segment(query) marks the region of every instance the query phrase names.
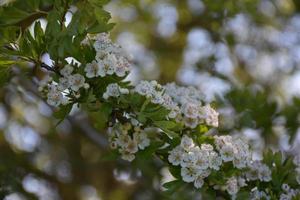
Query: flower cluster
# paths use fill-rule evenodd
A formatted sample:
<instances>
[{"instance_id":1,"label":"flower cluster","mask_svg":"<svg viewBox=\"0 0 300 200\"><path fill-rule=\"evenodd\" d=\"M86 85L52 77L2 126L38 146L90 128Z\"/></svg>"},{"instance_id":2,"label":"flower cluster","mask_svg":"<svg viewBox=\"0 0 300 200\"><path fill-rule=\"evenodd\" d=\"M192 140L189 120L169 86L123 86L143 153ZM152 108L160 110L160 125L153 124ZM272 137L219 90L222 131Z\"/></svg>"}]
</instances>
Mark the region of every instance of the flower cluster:
<instances>
[{"instance_id":1,"label":"flower cluster","mask_svg":"<svg viewBox=\"0 0 300 200\"><path fill-rule=\"evenodd\" d=\"M257 187L256 187L252 189L250 195L250 200L260 200L264 199L265 200L270 200L271 198L269 194L268 196L268 193L264 191L259 191Z\"/></svg>"},{"instance_id":2,"label":"flower cluster","mask_svg":"<svg viewBox=\"0 0 300 200\"><path fill-rule=\"evenodd\" d=\"M107 34L103 33L98 36L94 44L94 48L96 51L96 55L95 60L94 60L90 63L86 64L85 69L84 69L86 73L86 77L90 78L99 77L104 77L108 75L112 75L114 74L118 76L119 77L123 77L127 75L130 69L130 64L126 56L121 47L113 43L109 38Z\"/></svg>"},{"instance_id":3,"label":"flower cluster","mask_svg":"<svg viewBox=\"0 0 300 200\"><path fill-rule=\"evenodd\" d=\"M218 113L208 104L204 106L201 106L202 104L200 100L202 96L200 94L195 88L191 87L186 88L177 86L173 83L162 86L155 81L141 81L135 88L135 92L150 99L152 103L160 104L167 108L170 112L168 116L170 118L175 118L177 122L183 122L186 126L190 128L194 128L201 124L205 123L210 126L217 127L218 125Z\"/></svg>"},{"instance_id":4,"label":"flower cluster","mask_svg":"<svg viewBox=\"0 0 300 200\"><path fill-rule=\"evenodd\" d=\"M240 138L236 138L234 139L230 136L215 136L215 142L216 148L220 153L221 157L224 162L232 161L234 166L239 169L245 168L249 162L251 158L251 153L249 150L249 145L244 141Z\"/></svg>"},{"instance_id":5,"label":"flower cluster","mask_svg":"<svg viewBox=\"0 0 300 200\"><path fill-rule=\"evenodd\" d=\"M271 171L268 166L264 164L259 161L255 160L257 161L251 161L248 165L249 170L250 171L246 172L246 176L248 180L259 180L263 182L267 182L271 181L272 177L271 176Z\"/></svg>"},{"instance_id":6,"label":"flower cluster","mask_svg":"<svg viewBox=\"0 0 300 200\"><path fill-rule=\"evenodd\" d=\"M54 81L48 78L40 82L40 91L43 91L46 95L48 104L54 106L58 106L67 104L80 97L80 89L83 88L88 89L89 85L85 80L96 77L104 77L108 75L115 75L118 77L125 77L129 73L130 65L128 60L125 54L122 50L121 47L115 44L108 38L108 34L99 34L95 39L94 46L96 53L95 61L94 59L91 63L87 63L85 66L80 64L78 68L71 65L66 65L58 72L59 76L58 80ZM127 94L129 93L128 89L121 88L116 84L111 84L107 87L107 91L102 95L106 99L110 97L117 97L121 94ZM80 74L79 71L84 71L85 73ZM82 66L85 68L81 70Z\"/></svg>"},{"instance_id":7,"label":"flower cluster","mask_svg":"<svg viewBox=\"0 0 300 200\"><path fill-rule=\"evenodd\" d=\"M210 144L201 144L200 147L195 144L192 138L184 135L179 145L169 152L168 160L172 165L181 167L181 172L182 180L186 182L194 182L194 186L198 188L202 187L205 178L209 176L212 170L219 171L224 163L228 162L232 162L233 166L238 169L243 169L241 176L234 176L227 179L226 185L226 189L229 194L233 196L238 192L240 188L247 185L246 181L258 180L267 182L271 180L271 170L264 164L259 161L252 161L252 154L247 143L239 138L234 139L230 136L214 136L214 146Z\"/></svg>"},{"instance_id":8,"label":"flower cluster","mask_svg":"<svg viewBox=\"0 0 300 200\"><path fill-rule=\"evenodd\" d=\"M233 176L234 177L230 177L227 181L226 184L226 191L231 195L234 197L237 194L241 187L243 187L247 185L245 179L241 177L237 177Z\"/></svg>"},{"instance_id":9,"label":"flower cluster","mask_svg":"<svg viewBox=\"0 0 300 200\"><path fill-rule=\"evenodd\" d=\"M294 189L289 186L289 185L284 183L281 187L281 191L282 191L279 197L279 200L290 200L297 199L299 198L300 190L298 189ZM259 191L256 187L251 190L251 195L250 199L253 200L260 200L264 199L267 200L271 200L271 196L269 190L265 191Z\"/></svg>"},{"instance_id":10,"label":"flower cluster","mask_svg":"<svg viewBox=\"0 0 300 200\"><path fill-rule=\"evenodd\" d=\"M117 149L121 155L122 159L129 161L133 161L135 159L135 155L138 151L139 150L143 150L150 145L150 140L147 135L146 131L141 128L140 126L136 126L134 127L129 123L122 124L118 123L111 127L110 126L108 133L109 133L109 137L110 147L113 149Z\"/></svg>"},{"instance_id":11,"label":"flower cluster","mask_svg":"<svg viewBox=\"0 0 300 200\"><path fill-rule=\"evenodd\" d=\"M202 103L203 95L196 88L192 87L182 87L178 86L174 83L164 85L165 93L169 95L175 103L175 104L179 106L179 112L176 118L178 122L182 121L187 127L194 128L198 125L205 122L208 126L218 127L218 113L208 104L202 107Z\"/></svg>"},{"instance_id":12,"label":"flower cluster","mask_svg":"<svg viewBox=\"0 0 300 200\"><path fill-rule=\"evenodd\" d=\"M293 198L300 194L300 190L298 189L293 189L287 184L283 184L282 187L283 192L280 196L280 200L290 200L295 199Z\"/></svg>"},{"instance_id":13,"label":"flower cluster","mask_svg":"<svg viewBox=\"0 0 300 200\"><path fill-rule=\"evenodd\" d=\"M73 73L74 71L74 67L70 65L65 65L59 72L61 76L58 80L59 81L54 81L50 78L48 78L48 77L40 82L40 85L39 90L45 92L47 97L47 103L50 105L54 106L65 105L69 103L71 98L75 98L76 99L80 97L80 92L78 91L82 88L87 89L89 88L89 84L85 82L85 77L78 73Z\"/></svg>"},{"instance_id":14,"label":"flower cluster","mask_svg":"<svg viewBox=\"0 0 300 200\"><path fill-rule=\"evenodd\" d=\"M211 169L218 170L222 162L221 157L214 150L213 146L209 144L202 144L201 147L196 146L192 139L185 135L181 139L181 144L176 147L171 151L169 152L168 161L175 166L181 165L181 174L183 181L188 182L194 182L194 186L197 188L201 188L204 182L203 179L209 176Z\"/></svg>"},{"instance_id":15,"label":"flower cluster","mask_svg":"<svg viewBox=\"0 0 300 200\"><path fill-rule=\"evenodd\" d=\"M176 118L178 122L181 121L188 127L195 128L198 124L205 123L209 126L218 127L218 113L208 104L202 107L202 103L203 95L196 88L192 87L180 87L173 83L164 86L165 91L179 107L179 112Z\"/></svg>"},{"instance_id":16,"label":"flower cluster","mask_svg":"<svg viewBox=\"0 0 300 200\"><path fill-rule=\"evenodd\" d=\"M163 86L159 84L155 81L142 81L137 85L135 86L134 91L135 92L150 99L152 103L162 105L170 111L168 118L175 118L177 115L179 111L179 107L178 106L172 99L169 95L165 93Z\"/></svg>"}]
</instances>

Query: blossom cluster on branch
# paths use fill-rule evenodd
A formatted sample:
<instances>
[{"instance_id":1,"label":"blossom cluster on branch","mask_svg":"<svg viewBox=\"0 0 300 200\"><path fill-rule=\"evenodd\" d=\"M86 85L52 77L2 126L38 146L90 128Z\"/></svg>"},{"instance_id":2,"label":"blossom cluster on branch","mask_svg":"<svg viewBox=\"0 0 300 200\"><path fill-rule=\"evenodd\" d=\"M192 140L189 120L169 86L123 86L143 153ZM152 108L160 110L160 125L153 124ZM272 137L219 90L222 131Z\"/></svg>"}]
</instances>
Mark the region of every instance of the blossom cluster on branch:
<instances>
[{"instance_id":1,"label":"blossom cluster on branch","mask_svg":"<svg viewBox=\"0 0 300 200\"><path fill-rule=\"evenodd\" d=\"M172 174L176 179L174 184L183 184L192 183L194 187L204 192L209 190L221 191L220 195L234 199L246 194L251 199L289 199L296 198L299 192L295 187L299 187L300 161L291 162L291 158L283 158L280 153L266 153L263 160L253 160L251 146L244 139L239 137L211 135L207 133L210 128L216 129L219 124L218 113L210 104L205 102L202 93L194 87L183 87L172 83L161 85L155 81L142 81L135 86L125 80L130 71L130 60L120 47L112 42L106 33L85 39L80 45L85 46L91 46L94 57L81 64L69 63L48 79L41 81L40 90L44 95L50 105L55 106L58 110L69 105L76 105L80 106L86 103L92 104L107 116L107 131L111 149L118 154L123 160L133 161L144 155L138 153L150 151L151 156L157 156L168 165ZM277 174L281 170L290 170L288 174ZM292 173L299 174L291 177Z\"/></svg>"}]
</instances>

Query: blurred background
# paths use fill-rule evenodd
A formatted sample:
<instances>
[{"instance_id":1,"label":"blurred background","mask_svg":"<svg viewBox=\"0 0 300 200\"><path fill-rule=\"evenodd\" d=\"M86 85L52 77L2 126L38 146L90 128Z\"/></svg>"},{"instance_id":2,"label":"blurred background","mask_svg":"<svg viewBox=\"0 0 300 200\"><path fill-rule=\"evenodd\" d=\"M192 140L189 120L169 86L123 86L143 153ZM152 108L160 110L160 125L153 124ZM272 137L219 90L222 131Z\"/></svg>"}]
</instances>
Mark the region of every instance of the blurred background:
<instances>
[{"instance_id":1,"label":"blurred background","mask_svg":"<svg viewBox=\"0 0 300 200\"><path fill-rule=\"evenodd\" d=\"M300 1L296 0L125 0L113 0L104 8L112 14L112 20L116 25L111 33L113 40L121 45L132 56L133 70L129 77L135 83L142 79L155 79L162 83L175 82L181 85L193 85L203 93L207 102L211 102L221 114L219 134L244 135L252 144L255 152L254 156L260 158L263 149L267 147L276 150L280 149L288 154L300 154L300 137L299 133L300 111ZM93 115L74 109L69 117L57 126L51 108L44 103L35 91L24 90L21 73L4 88L0 88L0 128L2 133L0 137L0 199L11 200L33 199L50 200L62 199L71 200L135 200L168 199L201 199L201 195L188 187L174 195L163 192L162 183L172 180L171 175L159 160L135 160L132 164L110 157L103 124L99 123L103 117L100 113ZM92 122L98 122L96 127Z\"/></svg>"}]
</instances>

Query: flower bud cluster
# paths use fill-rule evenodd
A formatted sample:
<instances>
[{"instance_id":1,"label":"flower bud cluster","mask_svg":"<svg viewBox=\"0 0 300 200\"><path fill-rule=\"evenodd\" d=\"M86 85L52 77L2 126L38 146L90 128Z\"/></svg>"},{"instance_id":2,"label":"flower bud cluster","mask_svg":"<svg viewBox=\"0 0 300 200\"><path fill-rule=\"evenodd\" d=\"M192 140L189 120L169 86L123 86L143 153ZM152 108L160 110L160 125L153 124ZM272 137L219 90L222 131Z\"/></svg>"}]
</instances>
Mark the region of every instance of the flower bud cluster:
<instances>
[{"instance_id":1,"label":"flower bud cluster","mask_svg":"<svg viewBox=\"0 0 300 200\"><path fill-rule=\"evenodd\" d=\"M150 140L147 135L146 131L139 126L133 126L129 123L122 124L118 123L111 127L110 127L108 132L109 134L109 139L110 147L113 149L117 149L118 151L121 155L122 159L129 161L133 161L135 159L135 155L139 150L143 150L150 145Z\"/></svg>"}]
</instances>

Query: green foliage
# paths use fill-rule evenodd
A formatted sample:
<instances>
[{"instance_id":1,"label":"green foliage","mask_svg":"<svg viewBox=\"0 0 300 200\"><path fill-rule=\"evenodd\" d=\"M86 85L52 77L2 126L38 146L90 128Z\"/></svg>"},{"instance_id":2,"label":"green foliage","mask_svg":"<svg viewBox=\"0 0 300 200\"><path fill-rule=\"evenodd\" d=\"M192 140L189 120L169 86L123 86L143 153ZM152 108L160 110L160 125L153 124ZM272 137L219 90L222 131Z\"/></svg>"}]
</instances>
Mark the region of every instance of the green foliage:
<instances>
[{"instance_id":1,"label":"green foliage","mask_svg":"<svg viewBox=\"0 0 300 200\"><path fill-rule=\"evenodd\" d=\"M293 172L296 166L295 166L293 162L293 158L290 157L286 158L283 156L282 152L278 152L274 153L270 150L269 150L264 153L264 161L272 170L272 187L274 194L276 191L280 193L282 183L285 183L290 185L293 187L297 187L298 184L295 178L294 173L296 172Z\"/></svg>"},{"instance_id":2,"label":"green foliage","mask_svg":"<svg viewBox=\"0 0 300 200\"><path fill-rule=\"evenodd\" d=\"M59 123L65 119L67 117L71 110L73 106L72 104L70 104L62 106L59 110L55 111L53 114L54 117L60 121L57 123Z\"/></svg>"},{"instance_id":3,"label":"green foliage","mask_svg":"<svg viewBox=\"0 0 300 200\"><path fill-rule=\"evenodd\" d=\"M0 44L9 45L9 42L14 41L19 47L19 51L4 51L8 56L19 55L24 56L38 62L40 57L44 53L49 53L51 58L56 61L63 62L66 57L74 56L78 60L83 63L89 62L85 60L86 54L82 54L82 50L85 50L84 46L78 49L80 42L85 38L88 33L96 33L108 31L112 28L113 24L109 24L110 14L103 10L103 6L107 1L67 1L59 0L53 1L49 0L43 1L32 0L24 1L18 0L8 6L0 9L0 34L4 36L0 41ZM70 6L72 3L79 8L73 15L71 21L66 27L65 22L65 16L68 11ZM34 22L39 19L46 19L48 23L45 29L45 34L42 28L40 22ZM30 35L29 26L33 24L34 28L34 36ZM23 35L20 40L16 40L20 29L23 31ZM94 10L94 12L89 11Z\"/></svg>"}]
</instances>

